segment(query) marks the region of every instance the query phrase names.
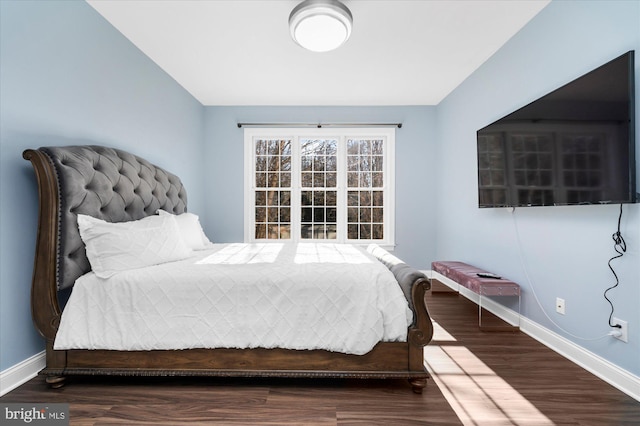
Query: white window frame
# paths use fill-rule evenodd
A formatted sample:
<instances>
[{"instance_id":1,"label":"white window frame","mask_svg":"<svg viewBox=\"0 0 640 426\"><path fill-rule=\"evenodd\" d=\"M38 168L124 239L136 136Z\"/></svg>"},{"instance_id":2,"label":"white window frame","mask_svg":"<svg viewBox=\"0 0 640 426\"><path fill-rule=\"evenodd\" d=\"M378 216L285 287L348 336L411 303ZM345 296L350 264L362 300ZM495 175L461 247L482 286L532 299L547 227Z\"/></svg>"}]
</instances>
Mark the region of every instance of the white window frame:
<instances>
[{"instance_id":1,"label":"white window frame","mask_svg":"<svg viewBox=\"0 0 640 426\"><path fill-rule=\"evenodd\" d=\"M395 247L395 128L387 127L366 128L244 128L244 241L248 243L263 242L311 242L344 243L364 245L374 243L391 250ZM300 232L301 218L300 191L307 190L300 185L300 145L299 140L304 138L335 138L338 142L338 166L337 189L338 194L337 217L338 234L335 240L301 239ZM383 173L384 239L358 240L347 240L347 198L346 165L346 142L347 138L384 139ZM256 189L255 174L255 158L254 139L269 139L267 138L292 139L291 210L291 239L286 240L274 239L255 239L255 195Z\"/></svg>"}]
</instances>

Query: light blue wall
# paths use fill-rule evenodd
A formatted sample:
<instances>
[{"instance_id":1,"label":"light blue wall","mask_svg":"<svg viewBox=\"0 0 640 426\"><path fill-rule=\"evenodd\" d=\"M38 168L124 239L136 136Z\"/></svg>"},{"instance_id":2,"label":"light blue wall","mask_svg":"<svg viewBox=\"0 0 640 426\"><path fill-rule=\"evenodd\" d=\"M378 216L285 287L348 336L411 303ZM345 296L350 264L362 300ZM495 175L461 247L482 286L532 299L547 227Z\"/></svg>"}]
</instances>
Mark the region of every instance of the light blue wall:
<instances>
[{"instance_id":1,"label":"light blue wall","mask_svg":"<svg viewBox=\"0 0 640 426\"><path fill-rule=\"evenodd\" d=\"M444 259L460 259L511 278L523 286L523 312L525 316L636 375L640 374L640 205L624 205L622 231L628 246L627 255L613 263L621 280L619 287L608 293L615 306L615 316L629 322L629 343L625 344L610 337L592 341L608 332L609 306L603 297L603 291L615 282L606 262L615 254L611 237L617 226L618 206L539 207L517 209L514 213L506 209L477 209L476 131L484 126L629 50L636 50L636 106L640 96L640 1L553 1L522 30L437 107L439 183L437 195L438 257ZM556 296L566 300L566 316L555 313ZM640 108L636 107L636 123L640 125Z\"/></svg>"},{"instance_id":2,"label":"light blue wall","mask_svg":"<svg viewBox=\"0 0 640 426\"><path fill-rule=\"evenodd\" d=\"M210 237L219 242L243 241L243 130L237 127L237 122L280 123L309 122L313 123L344 122L389 123L402 122L402 128L396 129L396 255L416 267L428 269L435 254L435 211L433 205L436 175L434 166L436 162L435 117L435 107L271 107L206 107L206 140L205 155L209 185L207 199L207 221L203 226Z\"/></svg>"},{"instance_id":3,"label":"light blue wall","mask_svg":"<svg viewBox=\"0 0 640 426\"><path fill-rule=\"evenodd\" d=\"M174 172L182 177L189 192L190 210L201 213L204 207L202 178L203 106L198 102L83 1L2 1L0 5L0 190L0 372L41 351L44 343L32 326L29 298L37 222L37 191L31 164L22 159L22 150L41 146L92 143L124 148Z\"/></svg>"}]
</instances>

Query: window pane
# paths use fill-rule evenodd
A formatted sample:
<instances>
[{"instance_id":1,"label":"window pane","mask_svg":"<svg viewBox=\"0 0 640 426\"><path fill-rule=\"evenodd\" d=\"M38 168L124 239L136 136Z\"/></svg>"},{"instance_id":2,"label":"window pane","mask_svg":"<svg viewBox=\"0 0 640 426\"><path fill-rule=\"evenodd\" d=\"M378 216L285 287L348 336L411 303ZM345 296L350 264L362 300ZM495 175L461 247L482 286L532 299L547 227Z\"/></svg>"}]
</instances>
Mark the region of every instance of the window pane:
<instances>
[{"instance_id":1,"label":"window pane","mask_svg":"<svg viewBox=\"0 0 640 426\"><path fill-rule=\"evenodd\" d=\"M383 210L382 208L373 208L372 211L372 222L382 223L384 215Z\"/></svg>"},{"instance_id":2,"label":"window pane","mask_svg":"<svg viewBox=\"0 0 640 426\"><path fill-rule=\"evenodd\" d=\"M279 141L275 140L272 140L268 141L268 154L271 155L278 155L279 153Z\"/></svg>"},{"instance_id":3,"label":"window pane","mask_svg":"<svg viewBox=\"0 0 640 426\"><path fill-rule=\"evenodd\" d=\"M325 226L323 225L314 225L313 228L313 238L316 239L325 239Z\"/></svg>"},{"instance_id":4,"label":"window pane","mask_svg":"<svg viewBox=\"0 0 640 426\"><path fill-rule=\"evenodd\" d=\"M350 155L356 155L359 153L358 146L358 141L352 139L348 139L350 140L347 140L347 153Z\"/></svg>"},{"instance_id":5,"label":"window pane","mask_svg":"<svg viewBox=\"0 0 640 426\"><path fill-rule=\"evenodd\" d=\"M375 155L383 155L383 140L377 139L379 140L372 140L371 149L372 154Z\"/></svg>"},{"instance_id":6,"label":"window pane","mask_svg":"<svg viewBox=\"0 0 640 426\"><path fill-rule=\"evenodd\" d=\"M302 156L301 161L301 170L304 171L312 171L313 163L313 157L306 156Z\"/></svg>"},{"instance_id":7,"label":"window pane","mask_svg":"<svg viewBox=\"0 0 640 426\"><path fill-rule=\"evenodd\" d=\"M371 221L371 209L369 208L360 208L360 222L366 223L370 223Z\"/></svg>"},{"instance_id":8,"label":"window pane","mask_svg":"<svg viewBox=\"0 0 640 426\"><path fill-rule=\"evenodd\" d=\"M359 154L364 156L371 155L371 142L368 140L360 140L359 143Z\"/></svg>"},{"instance_id":9,"label":"window pane","mask_svg":"<svg viewBox=\"0 0 640 426\"><path fill-rule=\"evenodd\" d=\"M257 140L255 144L255 149L256 155L266 155L267 153L267 148L268 142L265 140Z\"/></svg>"},{"instance_id":10,"label":"window pane","mask_svg":"<svg viewBox=\"0 0 640 426\"><path fill-rule=\"evenodd\" d=\"M271 172L267 174L267 186L272 188L275 187L279 187L280 185L279 178L279 174L275 172Z\"/></svg>"},{"instance_id":11,"label":"window pane","mask_svg":"<svg viewBox=\"0 0 640 426\"><path fill-rule=\"evenodd\" d=\"M326 194L326 205L329 206L337 206L337 192L335 191L327 191Z\"/></svg>"},{"instance_id":12,"label":"window pane","mask_svg":"<svg viewBox=\"0 0 640 426\"><path fill-rule=\"evenodd\" d=\"M286 207L284 208L280 208L280 218L279 218L281 223L285 223L290 222L290 208Z\"/></svg>"},{"instance_id":13,"label":"window pane","mask_svg":"<svg viewBox=\"0 0 640 426\"><path fill-rule=\"evenodd\" d=\"M318 207L314 208L314 222L316 223L320 223L325 221L325 215L324 208L316 208Z\"/></svg>"},{"instance_id":14,"label":"window pane","mask_svg":"<svg viewBox=\"0 0 640 426\"><path fill-rule=\"evenodd\" d=\"M291 141L289 140L282 140L284 141L280 141L280 154L284 156L290 156L291 154Z\"/></svg>"},{"instance_id":15,"label":"window pane","mask_svg":"<svg viewBox=\"0 0 640 426\"><path fill-rule=\"evenodd\" d=\"M347 205L350 206L358 206L359 204L359 196L358 191L348 191L348 196Z\"/></svg>"},{"instance_id":16,"label":"window pane","mask_svg":"<svg viewBox=\"0 0 640 426\"><path fill-rule=\"evenodd\" d=\"M335 156L329 156L331 157L327 157L326 168L327 171L336 171L337 169L337 157Z\"/></svg>"},{"instance_id":17,"label":"window pane","mask_svg":"<svg viewBox=\"0 0 640 426\"><path fill-rule=\"evenodd\" d=\"M279 216L278 212L278 208L274 207L267 209L268 215L267 213L268 222L273 223L277 223L278 221Z\"/></svg>"},{"instance_id":18,"label":"window pane","mask_svg":"<svg viewBox=\"0 0 640 426\"><path fill-rule=\"evenodd\" d=\"M352 208L348 208L348 222L351 223L357 223L359 218L358 212L358 208L354 207L350 207Z\"/></svg>"},{"instance_id":19,"label":"window pane","mask_svg":"<svg viewBox=\"0 0 640 426\"><path fill-rule=\"evenodd\" d=\"M266 225L264 224L256 224L255 231L255 238L258 239L265 239L266 237Z\"/></svg>"},{"instance_id":20,"label":"window pane","mask_svg":"<svg viewBox=\"0 0 640 426\"><path fill-rule=\"evenodd\" d=\"M302 186L305 187L312 187L313 185L313 174L311 173L303 173L301 174Z\"/></svg>"},{"instance_id":21,"label":"window pane","mask_svg":"<svg viewBox=\"0 0 640 426\"><path fill-rule=\"evenodd\" d=\"M335 140L328 140L325 145L326 147L326 155L329 156L335 156L337 153L337 141Z\"/></svg>"},{"instance_id":22,"label":"window pane","mask_svg":"<svg viewBox=\"0 0 640 426\"><path fill-rule=\"evenodd\" d=\"M358 173L356 172L349 172L347 176L348 183L348 187L357 187L359 186Z\"/></svg>"},{"instance_id":23,"label":"window pane","mask_svg":"<svg viewBox=\"0 0 640 426\"><path fill-rule=\"evenodd\" d=\"M323 173L313 173L313 186L317 188L321 188L325 186L324 177L325 179L325 174Z\"/></svg>"},{"instance_id":24,"label":"window pane","mask_svg":"<svg viewBox=\"0 0 640 426\"><path fill-rule=\"evenodd\" d=\"M260 222L262 223L266 222L266 217L267 219L266 212L266 208L262 207L256 207L255 212L255 219L256 223Z\"/></svg>"},{"instance_id":25,"label":"window pane","mask_svg":"<svg viewBox=\"0 0 640 426\"><path fill-rule=\"evenodd\" d=\"M268 156L267 159L267 165L268 171L279 171L280 167L280 157L276 156Z\"/></svg>"},{"instance_id":26,"label":"window pane","mask_svg":"<svg viewBox=\"0 0 640 426\"><path fill-rule=\"evenodd\" d=\"M284 156L280 158L280 170L285 171L290 171L291 169L291 157L289 156Z\"/></svg>"},{"instance_id":27,"label":"window pane","mask_svg":"<svg viewBox=\"0 0 640 426\"><path fill-rule=\"evenodd\" d=\"M279 225L267 225L267 238L270 239L278 239L279 237Z\"/></svg>"},{"instance_id":28,"label":"window pane","mask_svg":"<svg viewBox=\"0 0 640 426\"><path fill-rule=\"evenodd\" d=\"M359 160L357 156L349 156L347 159L347 163L348 171L358 171L359 169Z\"/></svg>"},{"instance_id":29,"label":"window pane","mask_svg":"<svg viewBox=\"0 0 640 426\"><path fill-rule=\"evenodd\" d=\"M280 205L283 206L290 206L291 200L291 191L280 191Z\"/></svg>"},{"instance_id":30,"label":"window pane","mask_svg":"<svg viewBox=\"0 0 640 426\"><path fill-rule=\"evenodd\" d=\"M371 225L367 224L361 224L360 227L360 232L359 239L371 239Z\"/></svg>"},{"instance_id":31,"label":"window pane","mask_svg":"<svg viewBox=\"0 0 640 426\"><path fill-rule=\"evenodd\" d=\"M372 186L375 187L380 188L384 186L383 179L383 175L382 173L374 172L376 173L372 173Z\"/></svg>"},{"instance_id":32,"label":"window pane","mask_svg":"<svg viewBox=\"0 0 640 426\"><path fill-rule=\"evenodd\" d=\"M337 186L337 174L335 173L326 173L326 187L332 188Z\"/></svg>"},{"instance_id":33,"label":"window pane","mask_svg":"<svg viewBox=\"0 0 640 426\"><path fill-rule=\"evenodd\" d=\"M372 226L373 236L372 234L372 239L376 240L380 240L384 238L384 226L381 224L373 224Z\"/></svg>"},{"instance_id":34,"label":"window pane","mask_svg":"<svg viewBox=\"0 0 640 426\"><path fill-rule=\"evenodd\" d=\"M360 185L358 185L362 188L368 188L372 186L372 178L371 173L367 172L364 172L360 173Z\"/></svg>"},{"instance_id":35,"label":"window pane","mask_svg":"<svg viewBox=\"0 0 640 426\"><path fill-rule=\"evenodd\" d=\"M320 141L312 139L301 139L301 153L304 155L313 155L311 156L319 155L324 153L324 146Z\"/></svg>"},{"instance_id":36,"label":"window pane","mask_svg":"<svg viewBox=\"0 0 640 426\"><path fill-rule=\"evenodd\" d=\"M304 222L312 222L312 215L313 209L308 207L303 207L301 210L301 221Z\"/></svg>"},{"instance_id":37,"label":"window pane","mask_svg":"<svg viewBox=\"0 0 640 426\"><path fill-rule=\"evenodd\" d=\"M371 166L371 170L374 171L382 171L383 169L383 157L379 156L374 156L376 157L372 157Z\"/></svg>"},{"instance_id":38,"label":"window pane","mask_svg":"<svg viewBox=\"0 0 640 426\"><path fill-rule=\"evenodd\" d=\"M359 165L360 171L370 171L371 169L371 164L370 157L361 156L360 159Z\"/></svg>"},{"instance_id":39,"label":"window pane","mask_svg":"<svg viewBox=\"0 0 640 426\"><path fill-rule=\"evenodd\" d=\"M291 228L290 224L280 225L280 239L290 239L291 237L290 233Z\"/></svg>"},{"instance_id":40,"label":"window pane","mask_svg":"<svg viewBox=\"0 0 640 426\"><path fill-rule=\"evenodd\" d=\"M325 157L321 156L315 156L313 160L313 170L316 171L324 171L325 169Z\"/></svg>"},{"instance_id":41,"label":"window pane","mask_svg":"<svg viewBox=\"0 0 640 426\"><path fill-rule=\"evenodd\" d=\"M348 239L352 239L353 240L358 239L359 235L358 230L358 225L350 224L348 226Z\"/></svg>"},{"instance_id":42,"label":"window pane","mask_svg":"<svg viewBox=\"0 0 640 426\"><path fill-rule=\"evenodd\" d=\"M271 206L277 206L279 203L279 192L277 191L267 191L266 194L266 201L267 201L266 205Z\"/></svg>"},{"instance_id":43,"label":"window pane","mask_svg":"<svg viewBox=\"0 0 640 426\"><path fill-rule=\"evenodd\" d=\"M291 173L289 172L282 172L280 176L280 183L281 187L290 187L291 185Z\"/></svg>"},{"instance_id":44,"label":"window pane","mask_svg":"<svg viewBox=\"0 0 640 426\"><path fill-rule=\"evenodd\" d=\"M383 206L383 199L384 199L383 195L383 191L373 191L373 206Z\"/></svg>"},{"instance_id":45,"label":"window pane","mask_svg":"<svg viewBox=\"0 0 640 426\"><path fill-rule=\"evenodd\" d=\"M302 191L301 194L301 205L304 206L309 206L313 205L313 192L311 191Z\"/></svg>"},{"instance_id":46,"label":"window pane","mask_svg":"<svg viewBox=\"0 0 640 426\"><path fill-rule=\"evenodd\" d=\"M369 191L360 191L360 206L371 206L371 192Z\"/></svg>"},{"instance_id":47,"label":"window pane","mask_svg":"<svg viewBox=\"0 0 640 426\"><path fill-rule=\"evenodd\" d=\"M327 208L326 215L326 219L327 223L336 223L337 221L337 209L335 208Z\"/></svg>"}]
</instances>

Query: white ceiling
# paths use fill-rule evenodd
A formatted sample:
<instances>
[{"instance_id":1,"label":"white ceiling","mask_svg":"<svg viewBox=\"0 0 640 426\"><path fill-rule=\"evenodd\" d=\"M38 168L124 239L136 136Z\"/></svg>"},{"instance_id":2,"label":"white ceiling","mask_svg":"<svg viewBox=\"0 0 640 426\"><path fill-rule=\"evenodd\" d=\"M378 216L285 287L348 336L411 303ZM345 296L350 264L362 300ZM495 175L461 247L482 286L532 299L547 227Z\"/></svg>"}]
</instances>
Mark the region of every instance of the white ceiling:
<instances>
[{"instance_id":1,"label":"white ceiling","mask_svg":"<svg viewBox=\"0 0 640 426\"><path fill-rule=\"evenodd\" d=\"M545 6L550 0L343 0L354 16L353 32L346 44L333 52L315 53L305 51L290 39L287 18L299 0L88 0L90 5L204 105L436 105L495 52Z\"/></svg>"}]
</instances>

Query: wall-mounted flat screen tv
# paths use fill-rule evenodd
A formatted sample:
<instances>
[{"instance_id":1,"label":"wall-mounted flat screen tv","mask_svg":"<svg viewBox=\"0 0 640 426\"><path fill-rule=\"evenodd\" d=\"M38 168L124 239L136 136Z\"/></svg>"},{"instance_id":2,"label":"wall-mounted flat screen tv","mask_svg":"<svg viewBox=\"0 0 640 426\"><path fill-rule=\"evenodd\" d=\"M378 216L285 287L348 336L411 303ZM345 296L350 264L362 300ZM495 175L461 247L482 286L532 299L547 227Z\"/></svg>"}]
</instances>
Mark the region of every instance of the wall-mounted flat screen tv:
<instances>
[{"instance_id":1,"label":"wall-mounted flat screen tv","mask_svg":"<svg viewBox=\"0 0 640 426\"><path fill-rule=\"evenodd\" d=\"M634 52L630 51L487 126L477 131L478 191L480 208L634 203L639 201L636 186L634 70Z\"/></svg>"}]
</instances>

